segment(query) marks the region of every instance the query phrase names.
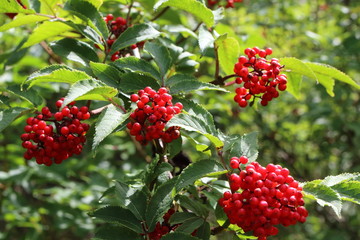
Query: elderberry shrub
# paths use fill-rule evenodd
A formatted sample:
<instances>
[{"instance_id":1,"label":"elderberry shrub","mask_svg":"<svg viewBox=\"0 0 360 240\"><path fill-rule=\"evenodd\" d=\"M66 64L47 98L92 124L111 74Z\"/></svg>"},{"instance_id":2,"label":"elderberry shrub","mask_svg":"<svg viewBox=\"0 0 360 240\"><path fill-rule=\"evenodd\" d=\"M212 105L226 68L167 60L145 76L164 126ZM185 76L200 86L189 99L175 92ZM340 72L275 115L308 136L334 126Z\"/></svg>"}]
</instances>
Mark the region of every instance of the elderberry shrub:
<instances>
[{"instance_id":1,"label":"elderberry shrub","mask_svg":"<svg viewBox=\"0 0 360 240\"><path fill-rule=\"evenodd\" d=\"M27 124L24 128L25 133L21 135L22 145L26 150L23 157L28 160L35 158L37 164L42 165L50 166L54 163L59 164L64 160L70 157L74 154L80 154L86 139L85 135L89 128L89 124L80 122L90 118L88 107L84 106L78 108L73 101L61 110L60 111L64 98L62 98L56 102L57 112L52 113L48 107L43 107L41 111L34 117L29 117L26 121Z\"/></svg>"},{"instance_id":2,"label":"elderberry shrub","mask_svg":"<svg viewBox=\"0 0 360 240\"><path fill-rule=\"evenodd\" d=\"M224 5L220 4L221 0L208 0L207 2L209 7L212 8L216 5L220 6L218 7L222 6L226 8L233 8L235 7L235 3L239 3L243 1L244 0L226 0L226 4Z\"/></svg>"},{"instance_id":3,"label":"elderberry shrub","mask_svg":"<svg viewBox=\"0 0 360 240\"><path fill-rule=\"evenodd\" d=\"M248 101L254 102L255 98L261 98L261 105L266 106L273 98L277 98L279 95L278 91L284 91L287 86L287 76L284 74L280 74L280 72L283 67L275 57L267 61L266 57L272 54L272 50L268 48L264 50L255 47L253 48L248 48L244 51L247 56L240 56L234 67L234 71L239 77L236 78L236 84L243 84L243 87L236 88L236 94L234 98L235 102L237 102L240 107L245 107L248 105Z\"/></svg>"},{"instance_id":4,"label":"elderberry shrub","mask_svg":"<svg viewBox=\"0 0 360 240\"><path fill-rule=\"evenodd\" d=\"M284 226L294 225L298 222L304 223L309 213L305 210L302 189L297 181L289 174L289 170L278 165L268 164L265 168L255 161L246 166L246 168L238 173L232 173L229 178L230 186L231 191L225 192L219 200L219 204L227 215L231 224L235 224L242 228L245 232L252 231L254 236L258 237L258 240L266 240L268 236L274 235L278 235L278 228L274 226L281 224ZM230 161L230 166L234 169L240 169L239 164L247 163L247 159L243 157L238 158L234 157ZM237 191L241 188L241 192Z\"/></svg>"},{"instance_id":5,"label":"elderberry shrub","mask_svg":"<svg viewBox=\"0 0 360 240\"><path fill-rule=\"evenodd\" d=\"M169 143L179 137L180 135L179 127L171 127L165 131L165 124L176 114L180 113L183 107L181 103L172 104L172 96L168 93L167 89L163 87L156 91L149 87L147 87L142 90L139 90L137 94L132 94L130 98L131 101L137 103L137 108L130 116L131 123L130 121L126 126L130 130L130 134L134 136L136 140L145 145L150 141L156 139L162 139L165 143Z\"/></svg>"}]
</instances>

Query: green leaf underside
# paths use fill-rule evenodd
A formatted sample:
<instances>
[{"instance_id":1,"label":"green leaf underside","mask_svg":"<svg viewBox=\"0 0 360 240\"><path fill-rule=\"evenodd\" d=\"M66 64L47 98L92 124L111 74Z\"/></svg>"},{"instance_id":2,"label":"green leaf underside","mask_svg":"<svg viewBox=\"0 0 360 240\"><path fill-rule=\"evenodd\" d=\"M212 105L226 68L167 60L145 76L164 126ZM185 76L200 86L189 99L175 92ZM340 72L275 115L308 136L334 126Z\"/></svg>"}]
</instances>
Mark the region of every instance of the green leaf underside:
<instances>
[{"instance_id":1,"label":"green leaf underside","mask_svg":"<svg viewBox=\"0 0 360 240\"><path fill-rule=\"evenodd\" d=\"M106 109L106 110L102 112L97 121L95 127L95 133L93 141L92 148L93 150L97 148L100 143L109 135L121 124L127 119L130 114L131 113L124 114L120 109L113 105L109 105Z\"/></svg>"},{"instance_id":2,"label":"green leaf underside","mask_svg":"<svg viewBox=\"0 0 360 240\"><path fill-rule=\"evenodd\" d=\"M0 32L6 31L6 30L24 25L25 25L33 23L45 21L50 19L50 17L46 16L32 15L34 14L29 15L25 15L19 14L10 22L1 26L0 27Z\"/></svg>"},{"instance_id":3,"label":"green leaf underside","mask_svg":"<svg viewBox=\"0 0 360 240\"><path fill-rule=\"evenodd\" d=\"M225 89L215 85L208 83L204 83L197 80L190 80L186 81L181 81L183 82L176 83L170 87L170 92L173 94L177 94L181 92L188 93L188 92L204 90L212 90L226 92L230 92Z\"/></svg>"},{"instance_id":4,"label":"green leaf underside","mask_svg":"<svg viewBox=\"0 0 360 240\"><path fill-rule=\"evenodd\" d=\"M279 59L280 64L285 65L284 69L287 70L291 70L292 73L296 73L302 75L303 75L311 79L317 80L317 77L314 72L307 64L300 60L296 58L292 57L285 57Z\"/></svg>"},{"instance_id":5,"label":"green leaf underside","mask_svg":"<svg viewBox=\"0 0 360 240\"><path fill-rule=\"evenodd\" d=\"M342 182L342 181L346 181L353 180L358 177L360 176L360 173L344 173L334 176L327 176L322 182L322 184L327 186L331 187Z\"/></svg>"},{"instance_id":6,"label":"green leaf underside","mask_svg":"<svg viewBox=\"0 0 360 240\"><path fill-rule=\"evenodd\" d=\"M157 10L160 8L168 7L172 7L180 9L186 11L190 13L201 20L201 21L205 23L207 27L211 27L215 24L213 12L202 3L196 0L160 0L155 4L154 9Z\"/></svg>"},{"instance_id":7,"label":"green leaf underside","mask_svg":"<svg viewBox=\"0 0 360 240\"><path fill-rule=\"evenodd\" d=\"M246 135L236 137L233 141L233 143L231 147L230 154L231 157L235 157L246 156L249 160L249 162L252 162L256 160L258 155L258 150L257 137L258 133L256 132L251 132L253 133L245 134Z\"/></svg>"},{"instance_id":8,"label":"green leaf underside","mask_svg":"<svg viewBox=\"0 0 360 240\"><path fill-rule=\"evenodd\" d=\"M66 38L50 44L50 46L55 53L61 56L73 61L78 62L85 66L89 64L89 61L93 61L96 62L99 60L97 55L96 53L90 45L84 42L73 39Z\"/></svg>"},{"instance_id":9,"label":"green leaf underside","mask_svg":"<svg viewBox=\"0 0 360 240\"><path fill-rule=\"evenodd\" d=\"M360 181L344 181L346 182L342 182L331 187L334 190L339 194L342 200L344 200L359 204L360 204Z\"/></svg>"},{"instance_id":10,"label":"green leaf underside","mask_svg":"<svg viewBox=\"0 0 360 240\"><path fill-rule=\"evenodd\" d=\"M139 73L148 74L154 78L160 81L161 77L159 72L152 64L145 60L137 58L133 56L132 56L124 58L120 58L111 64L121 70L126 69L128 69L136 73Z\"/></svg>"},{"instance_id":11,"label":"green leaf underside","mask_svg":"<svg viewBox=\"0 0 360 240\"><path fill-rule=\"evenodd\" d=\"M334 91L335 80L332 78L328 76L318 74L317 77L318 81L326 90L329 95L333 97L335 95L333 89Z\"/></svg>"},{"instance_id":12,"label":"green leaf underside","mask_svg":"<svg viewBox=\"0 0 360 240\"><path fill-rule=\"evenodd\" d=\"M106 85L99 81L91 79L87 80L82 80L75 83L71 86L66 97L65 98L62 107L66 106L66 105L75 100L94 100L107 101L116 95L118 92L116 89Z\"/></svg>"},{"instance_id":13,"label":"green leaf underside","mask_svg":"<svg viewBox=\"0 0 360 240\"><path fill-rule=\"evenodd\" d=\"M25 9L15 0L2 0L0 6L0 13L35 13L35 11L31 9Z\"/></svg>"},{"instance_id":14,"label":"green leaf underside","mask_svg":"<svg viewBox=\"0 0 360 240\"><path fill-rule=\"evenodd\" d=\"M9 125L19 116L23 113L28 110L27 108L15 107L13 108L12 108L4 110L0 110L0 132L2 131Z\"/></svg>"},{"instance_id":15,"label":"green leaf underside","mask_svg":"<svg viewBox=\"0 0 360 240\"><path fill-rule=\"evenodd\" d=\"M300 92L302 80L302 75L295 73L291 72L287 72L289 73L286 73L287 77L287 89L285 89L289 92L298 100L300 99L301 92Z\"/></svg>"},{"instance_id":16,"label":"green leaf underside","mask_svg":"<svg viewBox=\"0 0 360 240\"><path fill-rule=\"evenodd\" d=\"M161 240L176 240L174 239L183 240L199 240L201 239L190 235L186 233L177 232L173 232L168 234L166 234L163 238L162 236Z\"/></svg>"},{"instance_id":17,"label":"green leaf underside","mask_svg":"<svg viewBox=\"0 0 360 240\"><path fill-rule=\"evenodd\" d=\"M221 41L217 41L216 44L218 49L218 53L219 61L222 71L229 75L234 73L234 65L237 61L237 59L240 53L240 47L238 42L235 38L229 37L227 37L227 38Z\"/></svg>"},{"instance_id":18,"label":"green leaf underside","mask_svg":"<svg viewBox=\"0 0 360 240\"><path fill-rule=\"evenodd\" d=\"M211 33L209 31L206 27L207 26L203 25L199 28L199 34L198 41L200 49L203 55L208 48L212 48L214 46L214 42L215 40Z\"/></svg>"},{"instance_id":19,"label":"green leaf underside","mask_svg":"<svg viewBox=\"0 0 360 240\"><path fill-rule=\"evenodd\" d=\"M176 190L179 191L183 188L193 183L198 179L210 173L221 171L225 170L224 169L221 165L221 164L213 160L202 160L197 162L193 163L183 170L181 174L179 175L178 180L176 186Z\"/></svg>"},{"instance_id":20,"label":"green leaf underside","mask_svg":"<svg viewBox=\"0 0 360 240\"><path fill-rule=\"evenodd\" d=\"M134 216L130 210L117 206L107 206L102 208L98 209L91 214L92 216L107 222L112 222L120 224L138 233L142 233L143 231L141 224L138 219Z\"/></svg>"},{"instance_id":21,"label":"green leaf underside","mask_svg":"<svg viewBox=\"0 0 360 240\"><path fill-rule=\"evenodd\" d=\"M153 78L146 75L138 74L140 73L128 72L130 73L126 73L121 76L121 80L120 89L125 92L132 92L137 91L146 87L149 86L155 90L158 90L160 87L159 83Z\"/></svg>"},{"instance_id":22,"label":"green leaf underside","mask_svg":"<svg viewBox=\"0 0 360 240\"><path fill-rule=\"evenodd\" d=\"M142 239L139 234L135 233L137 232L132 231L125 227L119 226L111 226L107 225L102 227L95 233L95 239L104 240L110 240L119 239L119 236L121 236L121 240L140 240Z\"/></svg>"},{"instance_id":23,"label":"green leaf underside","mask_svg":"<svg viewBox=\"0 0 360 240\"><path fill-rule=\"evenodd\" d=\"M149 52L154 59L158 67L159 67L162 78L164 78L165 75L171 66L172 60L168 49L165 47L156 43L151 42L147 42L145 45L144 49Z\"/></svg>"},{"instance_id":24,"label":"green leaf underside","mask_svg":"<svg viewBox=\"0 0 360 240\"><path fill-rule=\"evenodd\" d=\"M110 65L101 63L90 62L90 66L94 74L99 80L112 87L119 88L120 79L121 75L121 72L114 67Z\"/></svg>"},{"instance_id":25,"label":"green leaf underside","mask_svg":"<svg viewBox=\"0 0 360 240\"><path fill-rule=\"evenodd\" d=\"M117 39L113 44L111 50L110 54L112 54L115 52L124 48L145 40L153 39L157 38L160 34L160 32L153 28L151 25L147 24L138 24L140 25L135 25L125 30Z\"/></svg>"}]
</instances>

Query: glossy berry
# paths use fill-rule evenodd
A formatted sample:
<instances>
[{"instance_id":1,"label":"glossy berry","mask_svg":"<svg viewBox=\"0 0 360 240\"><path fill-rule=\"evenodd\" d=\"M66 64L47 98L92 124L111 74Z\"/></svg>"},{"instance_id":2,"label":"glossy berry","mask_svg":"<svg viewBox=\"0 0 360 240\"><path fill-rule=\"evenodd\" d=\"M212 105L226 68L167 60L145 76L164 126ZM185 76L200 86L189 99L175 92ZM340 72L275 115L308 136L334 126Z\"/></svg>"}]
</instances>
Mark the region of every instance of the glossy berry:
<instances>
[{"instance_id":1,"label":"glossy berry","mask_svg":"<svg viewBox=\"0 0 360 240\"><path fill-rule=\"evenodd\" d=\"M268 236L277 235L278 231L277 225L289 226L298 223L296 222L304 223L308 214L307 210L303 207L304 203L302 189L299 185L289 174L289 170L278 165L268 164L265 168L255 161L247 165L245 169L241 170L239 174L233 173L229 176L229 180L231 192L229 191L225 192L219 202L228 217L231 224L235 224L242 228L245 232L253 231L253 235L259 238L257 240L266 240ZM247 157L243 156L239 158L233 157L230 161L230 165L233 169L232 162L237 161L244 163L248 161ZM241 188L241 192L237 191Z\"/></svg>"},{"instance_id":2,"label":"glossy berry","mask_svg":"<svg viewBox=\"0 0 360 240\"><path fill-rule=\"evenodd\" d=\"M156 139L160 139L166 143L169 143L181 136L180 135L179 127L171 127L165 131L165 124L176 114L180 113L183 107L181 103L176 103L174 106L172 102L172 96L168 92L166 88L160 88L157 92L150 87L147 87L142 90L138 91L138 93L130 95L130 100L136 104L137 108L130 116L131 122L127 123L127 127L130 131L130 134L134 136L136 140L145 145L150 141Z\"/></svg>"},{"instance_id":3,"label":"glossy berry","mask_svg":"<svg viewBox=\"0 0 360 240\"><path fill-rule=\"evenodd\" d=\"M243 1L244 0L223 0L225 1L217 0L208 0L207 2L209 7L212 8L216 5L220 6L218 7L222 6L226 8L233 8L235 7L235 3L239 3Z\"/></svg>"},{"instance_id":4,"label":"glossy berry","mask_svg":"<svg viewBox=\"0 0 360 240\"><path fill-rule=\"evenodd\" d=\"M279 96L279 91L284 91L287 87L287 76L284 74L280 74L281 70L284 67L279 63L278 59L274 58L267 60L266 57L272 54L272 50L268 48L264 50L255 47L253 48L248 48L243 52L248 56L240 56L234 67L234 71L238 76L235 81L238 84L243 84L243 86L236 88L234 100L242 108L252 104L259 97L261 106L266 106L271 100Z\"/></svg>"},{"instance_id":5,"label":"glossy berry","mask_svg":"<svg viewBox=\"0 0 360 240\"><path fill-rule=\"evenodd\" d=\"M89 118L90 114L86 106L79 108L74 106L75 102L72 102L66 106L61 110L59 109L63 103L63 99L59 99L55 105L59 110L53 114L48 107L43 107L40 114L38 114L34 117L29 117L26 121L27 124L24 128L25 133L21 135L22 145L26 150L23 157L28 160L34 158L38 164L43 164L49 166L54 163L58 164L75 154L80 154L86 140L85 135L89 128L89 125L85 123L81 123L81 121Z\"/></svg>"}]
</instances>

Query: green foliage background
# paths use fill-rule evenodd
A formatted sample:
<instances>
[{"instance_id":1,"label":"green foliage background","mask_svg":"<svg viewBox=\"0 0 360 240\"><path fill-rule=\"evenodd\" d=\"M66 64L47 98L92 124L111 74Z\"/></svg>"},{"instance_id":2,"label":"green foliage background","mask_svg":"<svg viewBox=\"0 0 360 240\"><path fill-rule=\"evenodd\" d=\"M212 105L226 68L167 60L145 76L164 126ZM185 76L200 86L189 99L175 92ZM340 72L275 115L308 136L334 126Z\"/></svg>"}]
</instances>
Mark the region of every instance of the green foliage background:
<instances>
[{"instance_id":1,"label":"green foliage background","mask_svg":"<svg viewBox=\"0 0 360 240\"><path fill-rule=\"evenodd\" d=\"M101 144L95 157L90 156L90 143L80 157L72 157L60 165L51 167L39 166L23 159L20 137L26 116L18 119L0 133L0 239L91 239L98 224L85 213L105 204L99 200L103 192L112 185L114 179L130 179L145 167L144 155L151 154L151 147L139 152L129 136L122 132L114 133ZM300 181L308 181L345 172L360 172L360 93L350 86L337 82L334 89L335 97L330 97L322 86L309 79L304 79L298 101L289 93L285 93L265 107L240 109L232 100L233 95L210 91L196 92L193 96L213 114L218 127L228 134L243 134L255 131L259 132L259 162L264 164L271 162L278 163L289 168L293 176ZM236 9L226 10L227 18L215 28L219 33L228 32L239 41L241 49L254 46L274 48L274 57L292 56L304 60L329 64L345 72L358 82L360 77L360 5L357 0L319 0L257 1L251 0L238 5ZM272 239L312 240L348 240L360 237L360 211L349 202L344 205L342 218L338 219L329 207L322 208L309 202L310 216L305 224L280 229L280 234ZM23 82L31 73L48 65L51 60L46 52L38 45L8 54L28 38L27 27L13 29L0 33L0 93ZM39 101L39 105L50 104L67 92L68 85L53 83L35 87L47 101ZM214 62L211 56L203 56L196 75L204 82L213 81ZM159 21L171 24L191 24L191 18L170 9ZM100 10L104 13L110 12L116 15L126 15L126 8L117 1L105 1ZM184 153L193 161L207 157L206 153L198 153L190 143L185 142ZM28 107L28 103L11 94L11 106ZM0 15L0 26L10 21L5 15ZM41 2L52 2L46 1L29 1L35 6ZM229 239L226 233L218 239ZM195 50L197 43L194 37L193 44ZM5 96L0 94L0 104ZM151 10L151 1L147 1Z\"/></svg>"}]
</instances>

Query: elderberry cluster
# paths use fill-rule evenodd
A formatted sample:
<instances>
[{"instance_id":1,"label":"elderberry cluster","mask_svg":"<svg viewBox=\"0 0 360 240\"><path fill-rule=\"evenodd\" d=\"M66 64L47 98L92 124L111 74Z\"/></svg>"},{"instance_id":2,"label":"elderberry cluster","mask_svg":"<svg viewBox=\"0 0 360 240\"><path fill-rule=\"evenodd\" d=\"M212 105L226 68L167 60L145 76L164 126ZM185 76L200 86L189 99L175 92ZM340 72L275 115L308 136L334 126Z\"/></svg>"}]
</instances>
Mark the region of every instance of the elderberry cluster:
<instances>
[{"instance_id":1,"label":"elderberry cluster","mask_svg":"<svg viewBox=\"0 0 360 240\"><path fill-rule=\"evenodd\" d=\"M63 97L55 103L55 105L59 111L52 113L48 107L43 107L41 111L34 117L29 117L26 121L27 124L24 128L25 133L21 134L22 145L26 150L23 157L28 160L35 158L38 165L43 164L50 167L53 163L59 164L64 160L70 157L74 154L80 154L86 140L85 135L90 126L86 123L81 123L82 120L90 119L90 114L87 107L85 106L78 108L73 101L61 110L59 110L63 102Z\"/></svg>"},{"instance_id":2,"label":"elderberry cluster","mask_svg":"<svg viewBox=\"0 0 360 240\"><path fill-rule=\"evenodd\" d=\"M156 91L149 87L147 87L142 90L139 90L137 94L132 94L130 98L131 101L137 103L137 108L130 116L131 121L127 125L131 135L135 136L136 140L145 145L150 141L154 139L162 139L164 142L169 143L179 137L180 135L179 127L171 127L165 131L165 124L176 114L180 113L183 107L181 103L172 104L172 96L168 93L167 89L163 87Z\"/></svg>"},{"instance_id":3,"label":"elderberry cluster","mask_svg":"<svg viewBox=\"0 0 360 240\"><path fill-rule=\"evenodd\" d=\"M277 235L278 229L275 225L281 224L284 226L294 225L298 222L305 223L308 212L304 207L304 203L302 189L297 181L289 174L289 170L278 165L268 164L265 168L255 161L246 166L245 170L241 170L239 174L235 173L231 174L229 178L231 191L225 192L219 203L223 208L228 217L231 224L236 224L246 232L253 231L253 235L260 240L266 240L268 236ZM229 165L234 169L240 169L239 164L248 161L242 158L232 158ZM240 188L242 192L237 192Z\"/></svg>"},{"instance_id":4,"label":"elderberry cluster","mask_svg":"<svg viewBox=\"0 0 360 240\"><path fill-rule=\"evenodd\" d=\"M151 240L160 240L163 236L167 234L171 231L175 229L178 225L179 224L171 225L170 226L169 220L171 216L175 213L175 209L174 208L170 208L167 213L163 216L163 221L162 223L158 222L157 223L154 230L150 233L148 235L150 239Z\"/></svg>"},{"instance_id":5,"label":"elderberry cluster","mask_svg":"<svg viewBox=\"0 0 360 240\"><path fill-rule=\"evenodd\" d=\"M248 101L254 102L255 98L261 98L261 105L266 106L273 98L277 98L279 95L278 91L284 91L287 86L287 76L284 74L280 74L281 68L284 68L280 64L278 59L274 58L267 60L266 57L272 54L272 50L268 48L264 50L255 47L245 49L245 54L248 56L240 56L234 67L234 71L239 77L235 79L237 84L243 84L243 87L236 88L236 95L234 99L239 105L241 107L245 107L248 105Z\"/></svg>"},{"instance_id":6,"label":"elderberry cluster","mask_svg":"<svg viewBox=\"0 0 360 240\"><path fill-rule=\"evenodd\" d=\"M117 17L114 21L114 17L112 14L108 14L105 18L104 16L104 21L105 21L109 30L110 34L107 40L108 52L116 40L128 27L128 25L127 20L121 17ZM114 61L125 55L129 53L129 49L124 49L120 51L116 51L111 57L111 60ZM130 46L130 49L135 49L139 47L141 47L145 44L143 42L139 42L141 43L134 44Z\"/></svg>"},{"instance_id":7,"label":"elderberry cluster","mask_svg":"<svg viewBox=\"0 0 360 240\"><path fill-rule=\"evenodd\" d=\"M233 8L236 6L233 4L238 3L239 3L243 1L244 0L226 0L226 4L222 6L224 6L226 8ZM212 8L213 7L218 4L220 4L220 0L208 0L207 3L208 1L208 6ZM221 6L223 5L218 5Z\"/></svg>"}]
</instances>

